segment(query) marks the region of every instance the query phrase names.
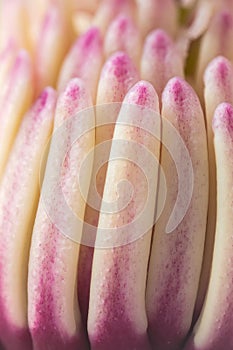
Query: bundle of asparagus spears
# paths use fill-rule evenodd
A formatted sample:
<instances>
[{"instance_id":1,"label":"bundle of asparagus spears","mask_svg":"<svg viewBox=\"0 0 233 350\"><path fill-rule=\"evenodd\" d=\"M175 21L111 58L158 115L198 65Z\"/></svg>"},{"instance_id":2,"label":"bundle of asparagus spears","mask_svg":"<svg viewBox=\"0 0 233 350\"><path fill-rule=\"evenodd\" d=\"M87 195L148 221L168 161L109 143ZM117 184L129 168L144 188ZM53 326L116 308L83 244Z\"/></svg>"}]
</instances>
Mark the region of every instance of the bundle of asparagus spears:
<instances>
[{"instance_id":1,"label":"bundle of asparagus spears","mask_svg":"<svg viewBox=\"0 0 233 350\"><path fill-rule=\"evenodd\" d=\"M0 348L7 350L233 350L233 68L233 0L1 0L0 5Z\"/></svg>"}]
</instances>

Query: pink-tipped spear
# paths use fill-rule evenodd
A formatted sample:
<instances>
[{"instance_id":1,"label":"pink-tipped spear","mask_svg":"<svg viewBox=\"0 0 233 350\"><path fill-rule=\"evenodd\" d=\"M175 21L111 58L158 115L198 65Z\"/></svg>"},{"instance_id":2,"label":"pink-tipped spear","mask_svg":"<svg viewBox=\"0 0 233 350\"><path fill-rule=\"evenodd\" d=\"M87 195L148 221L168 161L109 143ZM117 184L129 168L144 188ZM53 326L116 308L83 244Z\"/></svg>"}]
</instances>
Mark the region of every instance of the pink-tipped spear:
<instances>
[{"instance_id":1,"label":"pink-tipped spear","mask_svg":"<svg viewBox=\"0 0 233 350\"><path fill-rule=\"evenodd\" d=\"M233 269L232 247L233 243L232 226L233 228L233 212L232 208L233 198L233 163L232 159L233 145L233 106L227 103L222 103L216 109L213 120L214 144L215 149L217 176L217 218L213 257L209 284L204 305L200 316L186 345L185 350L202 350L225 349L233 349L233 343L232 326L233 320L233 303L232 299L233 283L232 273Z\"/></svg>"},{"instance_id":2,"label":"pink-tipped spear","mask_svg":"<svg viewBox=\"0 0 233 350\"><path fill-rule=\"evenodd\" d=\"M233 17L232 13L225 9L223 11L217 12L210 22L209 26L202 39L201 42L196 73L196 82L198 93L202 98L203 90L203 75L208 63L218 55L223 55L231 61L233 60L233 48L232 44L233 28Z\"/></svg>"},{"instance_id":3,"label":"pink-tipped spear","mask_svg":"<svg viewBox=\"0 0 233 350\"><path fill-rule=\"evenodd\" d=\"M178 23L178 8L174 0L146 0L148 1L140 0L136 0L137 9L136 13L138 25L143 37L144 37L151 31L155 29L160 28L167 31L171 36L175 36L177 31Z\"/></svg>"},{"instance_id":4,"label":"pink-tipped spear","mask_svg":"<svg viewBox=\"0 0 233 350\"><path fill-rule=\"evenodd\" d=\"M97 26L101 31L103 33L105 33L108 27L117 15L122 14L129 16L133 18L135 17L135 4L133 0L103 0L99 5L96 12L95 12L93 20L93 25Z\"/></svg>"},{"instance_id":5,"label":"pink-tipped spear","mask_svg":"<svg viewBox=\"0 0 233 350\"><path fill-rule=\"evenodd\" d=\"M216 223L217 192L216 185L216 166L213 135L212 122L215 110L220 103L225 102L233 103L233 67L230 61L220 55L210 62L204 74L204 98L206 115L206 119L208 142L209 173L211 175L209 179L209 198L208 215L204 257L198 295L195 308L194 320L195 322L199 315L204 302L205 295L208 287L209 280L212 261L214 242Z\"/></svg>"},{"instance_id":6,"label":"pink-tipped spear","mask_svg":"<svg viewBox=\"0 0 233 350\"><path fill-rule=\"evenodd\" d=\"M168 350L180 350L191 325L201 269L204 246L208 199L208 166L207 143L203 113L197 96L191 86L182 79L176 77L168 81L162 96L162 136L161 165L166 178L167 192L165 206L155 226L149 266L146 296L146 305L149 324L149 333L153 349ZM168 231L168 224L176 202L179 197L179 204L176 208L173 227ZM164 194L159 186L158 201L159 203ZM181 215L180 220L175 219Z\"/></svg>"},{"instance_id":7,"label":"pink-tipped spear","mask_svg":"<svg viewBox=\"0 0 233 350\"><path fill-rule=\"evenodd\" d=\"M119 14L110 25L105 35L104 50L107 57L117 51L122 51L128 54L130 58L134 61L134 63L138 66L140 65L141 53L142 41L139 29L138 28L130 17L125 15Z\"/></svg>"},{"instance_id":8,"label":"pink-tipped spear","mask_svg":"<svg viewBox=\"0 0 233 350\"><path fill-rule=\"evenodd\" d=\"M158 167L158 163L153 161L159 159L160 142L156 139L160 137L160 118L158 114L158 98L151 84L147 82L140 81L131 88L124 100L115 127L106 178L96 240L92 272L88 320L88 332L92 350L122 349L149 350L150 346L147 331L147 320L145 308L145 293L148 261L155 207ZM122 180L122 188L120 184Z\"/></svg>"},{"instance_id":9,"label":"pink-tipped spear","mask_svg":"<svg viewBox=\"0 0 233 350\"><path fill-rule=\"evenodd\" d=\"M36 216L33 232L30 252L28 286L28 314L29 326L32 337L34 350L48 349L53 350L84 350L88 349L86 336L82 323L79 309L77 291L77 274L78 260L87 194L90 183L92 164L92 157L87 157L94 146L95 134L95 123L91 97L84 83L79 79L72 79L58 99L55 117L55 127L51 143L39 205ZM79 179L79 175L84 165L85 171L85 176Z\"/></svg>"},{"instance_id":10,"label":"pink-tipped spear","mask_svg":"<svg viewBox=\"0 0 233 350\"><path fill-rule=\"evenodd\" d=\"M92 231L94 235L90 233L90 227L84 225L83 236L83 243L80 254L79 263L79 290L78 290L81 311L85 324L87 320L89 297L93 252L96 231L98 225L99 213L101 202L96 200L91 200L98 191L100 197L102 197L103 193L107 167L103 159L103 149L106 156L106 161L108 160L111 142L118 113L122 102L127 92L139 79L139 74L129 56L122 52L117 52L108 59L103 67L99 81L97 92L96 123L97 124L96 133L96 145L92 179L92 187L89 192L88 203L85 214L85 222L92 226ZM98 164L102 165L98 173ZM98 150L98 146L104 146Z\"/></svg>"},{"instance_id":11,"label":"pink-tipped spear","mask_svg":"<svg viewBox=\"0 0 233 350\"><path fill-rule=\"evenodd\" d=\"M57 6L50 6L48 10L45 14L44 18L42 22L38 38L36 42L35 55L36 87L38 92L40 93L41 89L48 85L56 87L57 78L59 71L65 55L70 43L70 34L67 27L64 14L62 12Z\"/></svg>"},{"instance_id":12,"label":"pink-tipped spear","mask_svg":"<svg viewBox=\"0 0 233 350\"><path fill-rule=\"evenodd\" d=\"M58 87L59 91L62 91L70 79L77 77L82 79L84 81L91 93L93 101L95 102L96 96L96 92L100 71L102 65L103 55L103 44L101 36L99 29L95 27L91 27L87 32L78 38L67 55L61 68L58 80Z\"/></svg>"},{"instance_id":13,"label":"pink-tipped spear","mask_svg":"<svg viewBox=\"0 0 233 350\"><path fill-rule=\"evenodd\" d=\"M28 327L27 316L27 275L30 243L33 224L39 196L39 177L40 163L45 145L48 141L52 129L56 98L56 92L50 88L46 88L42 93L29 112L25 115L14 144L0 187L0 339L7 350L32 350L31 340Z\"/></svg>"},{"instance_id":14,"label":"pink-tipped spear","mask_svg":"<svg viewBox=\"0 0 233 350\"><path fill-rule=\"evenodd\" d=\"M183 77L184 73L184 63L182 57L177 48L175 44L167 33L160 29L158 29L153 31L146 37L141 60L141 75L143 79L147 80L152 83L155 89L158 94L160 100L164 88L169 79L175 76Z\"/></svg>"}]
</instances>

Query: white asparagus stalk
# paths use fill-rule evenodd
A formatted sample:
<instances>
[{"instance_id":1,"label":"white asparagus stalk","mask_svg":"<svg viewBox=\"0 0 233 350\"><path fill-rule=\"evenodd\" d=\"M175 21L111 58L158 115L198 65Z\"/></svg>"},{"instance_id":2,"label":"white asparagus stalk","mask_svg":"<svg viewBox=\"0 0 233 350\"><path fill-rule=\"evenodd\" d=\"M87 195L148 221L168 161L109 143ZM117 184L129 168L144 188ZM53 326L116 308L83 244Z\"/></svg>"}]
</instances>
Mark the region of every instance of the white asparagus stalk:
<instances>
[{"instance_id":1,"label":"white asparagus stalk","mask_svg":"<svg viewBox=\"0 0 233 350\"><path fill-rule=\"evenodd\" d=\"M29 33L27 26L28 24L28 15L26 5L24 1L18 0L10 1L6 1L2 0L0 3L0 50L4 48L9 41L12 41L18 48L22 48L30 50L30 42L28 33Z\"/></svg>"},{"instance_id":2,"label":"white asparagus stalk","mask_svg":"<svg viewBox=\"0 0 233 350\"><path fill-rule=\"evenodd\" d=\"M203 37L201 41L197 67L196 70L196 86L199 94L202 99L203 97L203 75L208 63L218 55L223 55L231 61L233 61L233 48L232 44L233 30L233 14L226 9L216 13L212 19L206 32Z\"/></svg>"},{"instance_id":3,"label":"white asparagus stalk","mask_svg":"<svg viewBox=\"0 0 233 350\"><path fill-rule=\"evenodd\" d=\"M216 109L213 120L214 142L216 159L217 179L217 219L213 258L209 285L204 305L200 317L184 350L202 350L225 349L233 349L233 343L232 326L233 320L233 308L232 295L233 285L232 272L233 268L232 251L233 238L232 234L233 220L232 204L233 198L233 163L232 159L233 143L233 109L232 105L226 103L222 103Z\"/></svg>"},{"instance_id":4,"label":"white asparagus stalk","mask_svg":"<svg viewBox=\"0 0 233 350\"><path fill-rule=\"evenodd\" d=\"M122 14L132 17L134 17L135 13L135 4L133 0L103 0L99 5L93 19L92 24L96 26L100 29L102 33L105 33L108 27L117 15Z\"/></svg>"},{"instance_id":5,"label":"white asparagus stalk","mask_svg":"<svg viewBox=\"0 0 233 350\"><path fill-rule=\"evenodd\" d=\"M86 199L90 182L92 166L92 157L88 157L85 176L80 184L79 175L88 154L94 146L95 134L94 113L90 94L81 80L73 79L68 84L64 91L59 97L55 117L55 131L52 138L40 200L34 227L30 253L28 287L28 315L30 331L32 335L34 350L56 350L87 350L87 342L82 323L78 304L77 287L77 272L79 251Z\"/></svg>"},{"instance_id":6,"label":"white asparagus stalk","mask_svg":"<svg viewBox=\"0 0 233 350\"><path fill-rule=\"evenodd\" d=\"M147 319L145 309L145 293L147 269L155 207L158 169L158 163L153 163L154 159L159 160L160 142L155 138L160 136L160 118L158 114L158 98L152 86L147 82L142 81L134 85L125 97L115 128L107 172L97 234L93 263L88 320L88 332L92 350L120 349L124 350L133 349L138 350L150 348L147 332ZM118 186L124 179L127 186L122 188L122 193ZM130 189L129 182L133 188L132 197L130 197ZM106 204L111 204L108 213L105 209Z\"/></svg>"},{"instance_id":7,"label":"white asparagus stalk","mask_svg":"<svg viewBox=\"0 0 233 350\"><path fill-rule=\"evenodd\" d=\"M27 113L23 121L13 147L2 181L0 188L0 338L7 350L32 350L32 345L28 327L27 316L27 276L30 242L32 229L39 196L39 170L41 157L52 130L54 113L56 100L56 92L48 87L41 95L35 103L31 110Z\"/></svg>"},{"instance_id":8,"label":"white asparagus stalk","mask_svg":"<svg viewBox=\"0 0 233 350\"><path fill-rule=\"evenodd\" d=\"M201 276L194 316L194 320L196 320L200 313L204 300L208 285L211 267L215 233L216 219L216 169L213 139L212 121L216 107L223 102L233 103L233 67L230 61L223 57L219 56L209 63L204 75L204 82L205 86L204 93L204 98L206 114L206 118L208 142L209 172L210 176L209 181L209 198L208 215L206 236L204 256Z\"/></svg>"},{"instance_id":9,"label":"white asparagus stalk","mask_svg":"<svg viewBox=\"0 0 233 350\"><path fill-rule=\"evenodd\" d=\"M182 78L172 78L166 86L162 96L162 135L161 166L166 176L167 188L167 193L165 206L161 216L155 226L148 275L146 302L149 326L149 334L154 349L166 350L171 349L180 349L191 325L201 269L203 254L207 215L208 195L208 166L207 143L203 112L198 99L192 88ZM181 220L177 222L171 232L167 233L167 226L178 195L179 186L183 187L177 214L182 213ZM178 172L184 173L188 181L179 182ZM193 169L193 188L191 173L188 166L189 162ZM185 204L191 192L189 206L184 210ZM158 201L164 195L159 189ZM184 148L180 148L180 138L184 143ZM168 128L170 122L173 128ZM177 133L172 132L174 127ZM188 157L185 155L188 150Z\"/></svg>"},{"instance_id":10,"label":"white asparagus stalk","mask_svg":"<svg viewBox=\"0 0 233 350\"><path fill-rule=\"evenodd\" d=\"M144 37L151 31L157 28L165 29L173 38L176 34L178 25L178 8L176 2L173 0L146 0L148 1L140 0L136 0L137 10L137 22L139 26L140 31Z\"/></svg>"},{"instance_id":11,"label":"white asparagus stalk","mask_svg":"<svg viewBox=\"0 0 233 350\"><path fill-rule=\"evenodd\" d=\"M83 233L82 246L81 246L79 262L79 271L78 275L79 281L79 298L81 313L85 323L87 320L91 275L92 263L96 231L97 230L101 200L98 201L92 199L95 194L97 189L101 199L103 194L105 180L107 168L107 164L104 164L103 155L103 148L107 162L110 153L111 141L113 135L115 124L121 104L127 92L139 79L139 74L129 56L122 52L117 52L108 59L103 67L99 81L97 93L96 122L97 126L96 131L96 145L94 163L91 183L97 187L91 186L88 197L88 203L85 214L85 222L92 226L94 235L90 233L90 226L84 226ZM97 168L100 163L101 167L99 173ZM98 150L98 145L105 145Z\"/></svg>"},{"instance_id":12,"label":"white asparagus stalk","mask_svg":"<svg viewBox=\"0 0 233 350\"><path fill-rule=\"evenodd\" d=\"M175 76L179 76L183 77L184 73L184 64L183 59L177 48L175 44L166 32L160 29L151 32L146 38L144 46L143 51L141 62L141 75L142 79L148 80L154 87L160 99L161 99L161 95L164 88L169 79Z\"/></svg>"},{"instance_id":13,"label":"white asparagus stalk","mask_svg":"<svg viewBox=\"0 0 233 350\"><path fill-rule=\"evenodd\" d=\"M93 101L95 103L97 86L103 58L103 43L99 29L95 27L91 27L87 32L78 38L70 50L65 59L62 65L58 80L58 87L59 91L62 91L71 78L81 78L85 83L90 91L92 96Z\"/></svg>"},{"instance_id":14,"label":"white asparagus stalk","mask_svg":"<svg viewBox=\"0 0 233 350\"><path fill-rule=\"evenodd\" d=\"M61 64L68 49L70 44L71 38L70 34L67 27L64 15L61 10L58 6L50 6L43 19L40 30L35 50L35 62L36 78L35 80L36 84L37 92L40 92L46 86L56 86L57 78Z\"/></svg>"},{"instance_id":15,"label":"white asparagus stalk","mask_svg":"<svg viewBox=\"0 0 233 350\"><path fill-rule=\"evenodd\" d=\"M104 49L106 56L110 56L112 54L117 51L122 51L128 54L138 68L140 64L141 55L142 41L141 36L139 30L131 18L125 15L120 14L110 25L107 31L105 36Z\"/></svg>"},{"instance_id":16,"label":"white asparagus stalk","mask_svg":"<svg viewBox=\"0 0 233 350\"><path fill-rule=\"evenodd\" d=\"M57 33L63 29L63 33L60 32L61 38L60 46L64 46L64 44L70 44L70 39L74 36L72 25L72 8L73 6L70 0L65 1L63 0L34 0L33 2L30 0L23 0L24 4L26 4L27 15L29 19L29 23L27 28L27 32L29 36L31 48L32 53L35 54L36 47L38 44L38 39L40 42L41 30L43 31L44 22L49 13L50 20L52 19L51 16L52 8L59 12L59 16L61 21L59 29L55 23L54 28L49 28L48 38L45 39L45 41L51 41L51 35L55 35L56 38ZM47 47L48 52L52 51L53 44L51 44L51 48ZM62 38L65 34L65 39ZM57 42L56 45L57 48Z\"/></svg>"}]
</instances>

